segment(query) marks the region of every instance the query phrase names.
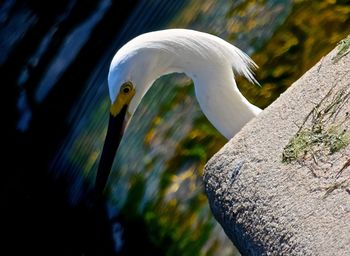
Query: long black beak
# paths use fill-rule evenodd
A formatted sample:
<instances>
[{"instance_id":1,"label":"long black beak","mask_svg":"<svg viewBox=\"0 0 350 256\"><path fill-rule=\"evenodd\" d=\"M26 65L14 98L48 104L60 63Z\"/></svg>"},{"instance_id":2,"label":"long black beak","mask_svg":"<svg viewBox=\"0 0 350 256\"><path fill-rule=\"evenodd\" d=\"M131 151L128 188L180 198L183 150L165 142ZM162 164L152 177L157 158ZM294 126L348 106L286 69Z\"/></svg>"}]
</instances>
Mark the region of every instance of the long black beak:
<instances>
[{"instance_id":1,"label":"long black beak","mask_svg":"<svg viewBox=\"0 0 350 256\"><path fill-rule=\"evenodd\" d=\"M124 125L125 117L127 110L127 106L125 105L117 116L110 115L108 128L98 168L95 184L95 191L97 198L101 198L111 170L114 158L124 132Z\"/></svg>"}]
</instances>

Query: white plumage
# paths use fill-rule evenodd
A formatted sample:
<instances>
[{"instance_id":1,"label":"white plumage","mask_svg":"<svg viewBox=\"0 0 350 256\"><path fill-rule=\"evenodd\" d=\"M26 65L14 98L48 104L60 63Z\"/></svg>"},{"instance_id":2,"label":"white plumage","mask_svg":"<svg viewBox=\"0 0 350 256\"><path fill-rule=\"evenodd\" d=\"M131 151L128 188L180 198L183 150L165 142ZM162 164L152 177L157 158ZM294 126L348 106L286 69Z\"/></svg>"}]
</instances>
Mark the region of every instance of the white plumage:
<instances>
[{"instance_id":1,"label":"white plumage","mask_svg":"<svg viewBox=\"0 0 350 256\"><path fill-rule=\"evenodd\" d=\"M232 137L251 119L258 114L261 110L247 101L238 89L234 77L234 72L243 76L253 83L258 83L251 72L256 66L249 56L236 47L218 37L206 33L184 29L169 29L143 34L133 39L126 44L117 52L112 61L108 78L110 97L113 102L116 98L122 84L130 80L135 87L136 93L129 106L128 111L131 116L135 111L142 98L157 78L163 75L176 72L184 73L192 79L194 83L196 96L203 112L212 124L228 139Z\"/></svg>"}]
</instances>

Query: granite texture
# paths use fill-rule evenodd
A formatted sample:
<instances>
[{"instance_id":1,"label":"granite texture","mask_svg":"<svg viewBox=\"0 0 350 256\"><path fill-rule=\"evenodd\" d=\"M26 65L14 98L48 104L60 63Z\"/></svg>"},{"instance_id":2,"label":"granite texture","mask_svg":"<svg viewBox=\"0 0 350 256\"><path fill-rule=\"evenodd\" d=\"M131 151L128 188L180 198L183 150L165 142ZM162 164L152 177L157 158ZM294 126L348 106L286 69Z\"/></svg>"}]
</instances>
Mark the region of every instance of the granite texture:
<instances>
[{"instance_id":1,"label":"granite texture","mask_svg":"<svg viewBox=\"0 0 350 256\"><path fill-rule=\"evenodd\" d=\"M205 188L213 214L227 234L243 255L350 255L350 147L347 143L350 130L349 114L350 110L350 54L339 55L339 45L306 73L256 118L250 122L215 155L206 165L204 176ZM312 145L305 148L303 153L296 158L287 160L283 158L288 143L302 131L316 131L316 122L320 122L325 131L332 131L339 128L344 132L338 134L344 142L341 147L329 150L326 138L321 138ZM336 112L330 116L329 109Z\"/></svg>"}]
</instances>

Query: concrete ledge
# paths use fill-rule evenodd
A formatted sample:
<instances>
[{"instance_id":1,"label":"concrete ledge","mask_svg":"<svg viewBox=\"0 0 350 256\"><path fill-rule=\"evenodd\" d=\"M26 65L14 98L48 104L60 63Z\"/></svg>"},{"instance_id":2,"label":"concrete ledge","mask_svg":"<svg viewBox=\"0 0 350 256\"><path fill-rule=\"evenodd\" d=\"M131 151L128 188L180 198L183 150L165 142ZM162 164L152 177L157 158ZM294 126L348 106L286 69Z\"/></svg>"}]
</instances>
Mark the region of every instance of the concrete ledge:
<instances>
[{"instance_id":1,"label":"concrete ledge","mask_svg":"<svg viewBox=\"0 0 350 256\"><path fill-rule=\"evenodd\" d=\"M346 43L342 42L339 46L320 61L256 118L249 123L215 155L206 165L204 177L205 187L213 214L223 227L226 233L243 255L350 255L350 150L348 138L350 131L350 55L345 47ZM309 132L317 137L303 138Z\"/></svg>"}]
</instances>

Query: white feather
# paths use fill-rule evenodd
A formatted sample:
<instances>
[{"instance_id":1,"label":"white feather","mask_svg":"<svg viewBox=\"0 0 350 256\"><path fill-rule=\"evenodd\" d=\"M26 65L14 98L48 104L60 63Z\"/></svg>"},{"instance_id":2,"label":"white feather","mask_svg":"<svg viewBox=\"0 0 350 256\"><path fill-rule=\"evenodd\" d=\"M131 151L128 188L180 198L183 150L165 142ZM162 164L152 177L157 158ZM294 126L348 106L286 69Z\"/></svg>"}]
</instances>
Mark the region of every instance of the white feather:
<instances>
[{"instance_id":1,"label":"white feather","mask_svg":"<svg viewBox=\"0 0 350 256\"><path fill-rule=\"evenodd\" d=\"M140 35L127 43L117 52L112 61L108 78L111 101L115 100L121 85L127 81L131 81L136 89L136 94L129 107L129 111L132 115L144 95L156 79L163 75L176 72L182 72L188 75L194 82L197 99L204 113L213 124L225 137L230 138L246 123L260 112L259 108L249 103L239 91L236 84L232 70L245 77L253 83L258 84L251 71L258 66L246 54L236 47L218 37L198 31L183 29L169 29Z\"/></svg>"}]
</instances>

